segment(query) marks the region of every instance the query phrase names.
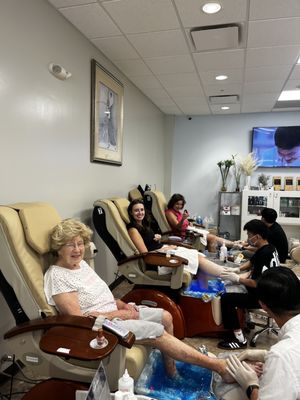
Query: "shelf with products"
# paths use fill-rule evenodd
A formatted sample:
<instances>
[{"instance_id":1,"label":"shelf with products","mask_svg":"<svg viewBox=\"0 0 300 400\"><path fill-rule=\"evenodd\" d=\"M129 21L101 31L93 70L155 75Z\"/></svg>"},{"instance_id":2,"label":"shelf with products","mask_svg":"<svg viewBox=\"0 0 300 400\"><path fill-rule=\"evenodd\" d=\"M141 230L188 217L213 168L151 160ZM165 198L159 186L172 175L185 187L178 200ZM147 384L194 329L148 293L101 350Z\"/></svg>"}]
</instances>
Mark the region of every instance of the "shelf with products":
<instances>
[{"instance_id":1,"label":"shelf with products","mask_svg":"<svg viewBox=\"0 0 300 400\"><path fill-rule=\"evenodd\" d=\"M239 239L241 219L241 192L219 192L219 200L218 207L219 205L218 214L218 233L219 235L231 240L235 240Z\"/></svg>"}]
</instances>

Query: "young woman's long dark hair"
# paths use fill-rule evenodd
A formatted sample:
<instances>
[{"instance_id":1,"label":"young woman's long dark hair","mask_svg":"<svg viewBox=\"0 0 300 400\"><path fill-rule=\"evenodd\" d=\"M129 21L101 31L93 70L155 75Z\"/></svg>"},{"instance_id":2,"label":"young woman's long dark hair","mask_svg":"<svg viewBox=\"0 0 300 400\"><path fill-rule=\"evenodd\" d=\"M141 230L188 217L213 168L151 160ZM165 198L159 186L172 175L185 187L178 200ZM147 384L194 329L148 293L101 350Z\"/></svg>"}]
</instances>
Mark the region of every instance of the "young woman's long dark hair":
<instances>
[{"instance_id":1,"label":"young woman's long dark hair","mask_svg":"<svg viewBox=\"0 0 300 400\"><path fill-rule=\"evenodd\" d=\"M142 226L135 221L132 214L132 210L135 205L140 204L145 205L142 199L135 199L130 202L130 203L127 210L128 210L129 220L130 218L130 224L139 231L143 230L142 229L146 230L151 229L150 226L150 218L144 205L144 207L145 211L145 216L142 222Z\"/></svg>"},{"instance_id":2,"label":"young woman's long dark hair","mask_svg":"<svg viewBox=\"0 0 300 400\"><path fill-rule=\"evenodd\" d=\"M173 209L174 205L179 201L181 201L183 202L183 206L184 206L186 202L184 196L180 194L173 194L169 201L167 205L167 209Z\"/></svg>"}]
</instances>

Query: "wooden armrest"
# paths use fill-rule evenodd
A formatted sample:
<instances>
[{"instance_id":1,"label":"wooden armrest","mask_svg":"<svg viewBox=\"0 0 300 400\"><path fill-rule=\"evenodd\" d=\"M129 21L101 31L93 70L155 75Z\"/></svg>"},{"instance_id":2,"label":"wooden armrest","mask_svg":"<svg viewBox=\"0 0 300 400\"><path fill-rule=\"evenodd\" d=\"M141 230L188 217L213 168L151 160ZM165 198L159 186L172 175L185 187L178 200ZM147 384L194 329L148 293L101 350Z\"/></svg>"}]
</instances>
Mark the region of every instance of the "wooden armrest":
<instances>
[{"instance_id":1,"label":"wooden armrest","mask_svg":"<svg viewBox=\"0 0 300 400\"><path fill-rule=\"evenodd\" d=\"M144 257L144 260L147 265L165 266L170 267L177 267L183 264L187 265L188 264L188 260L182 257L173 255L170 257L166 257L166 254L162 253L154 252L149 252L151 253L147 253Z\"/></svg>"},{"instance_id":2,"label":"wooden armrest","mask_svg":"<svg viewBox=\"0 0 300 400\"><path fill-rule=\"evenodd\" d=\"M125 263L135 260L142 258L147 254L149 253L138 253L140 254L135 254L122 260L118 262L118 266L119 266Z\"/></svg>"},{"instance_id":3,"label":"wooden armrest","mask_svg":"<svg viewBox=\"0 0 300 400\"><path fill-rule=\"evenodd\" d=\"M59 326L78 327L86 329L91 329L94 323L93 319L81 316L62 315L53 316L47 317L43 319L37 319L26 322L16 326L4 334L4 339L7 339L17 335L31 331L38 330L43 330L51 328L49 327Z\"/></svg>"},{"instance_id":4,"label":"wooden armrest","mask_svg":"<svg viewBox=\"0 0 300 400\"><path fill-rule=\"evenodd\" d=\"M63 315L53 316L47 317L43 319L38 319L32 320L16 326L4 334L4 339L8 339L17 335L36 330L45 330L57 326L61 326L78 328L92 330L94 323L94 318L90 318L81 316ZM135 340L135 335L131 332L127 337L122 339L116 335L120 344L127 348L131 348Z\"/></svg>"}]
</instances>

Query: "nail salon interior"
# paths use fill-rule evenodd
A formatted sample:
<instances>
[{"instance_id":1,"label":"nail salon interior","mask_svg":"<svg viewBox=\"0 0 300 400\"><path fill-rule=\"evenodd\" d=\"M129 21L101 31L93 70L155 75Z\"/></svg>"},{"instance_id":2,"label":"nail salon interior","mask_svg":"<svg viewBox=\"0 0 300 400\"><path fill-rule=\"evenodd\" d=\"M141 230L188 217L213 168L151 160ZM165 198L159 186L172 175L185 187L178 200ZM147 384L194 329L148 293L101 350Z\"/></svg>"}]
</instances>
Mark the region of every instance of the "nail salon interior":
<instances>
[{"instance_id":1,"label":"nail salon interior","mask_svg":"<svg viewBox=\"0 0 300 400\"><path fill-rule=\"evenodd\" d=\"M244 225L255 219L261 221L264 208L276 210L277 222L285 232L289 252L280 267L300 277L300 2L294 0L2 0L0 6L1 185L0 209L0 399L51 400L249 400L273 398L264 380L264 366L243 367L244 375L237 372L241 352L260 350L260 358L278 344L283 334L280 321L261 306L236 309L244 341L229 349L217 345L229 332L222 317L222 296L236 290L228 287L219 272L194 289L199 270L204 262L227 270L227 279L244 286L239 293L248 293L239 277L234 281L236 268L251 260L242 244L265 239L254 232L251 236ZM43 279L50 266L54 250L59 260L77 257L89 267L109 292L118 312L124 311L118 318L82 311L83 301L66 277L66 293L54 294L54 303L49 302ZM125 311L141 316L143 308L163 309L159 322L163 332L138 340L140 330L128 327L131 318L123 317ZM80 232L54 248L52 232L63 220L80 221L90 234L88 241ZM183 235L175 232L165 211L173 194L182 194L173 205L181 228L190 225ZM151 250L137 229L147 217L154 239L162 248ZM191 263L185 253L177 253L178 246L196 254L196 271L188 269ZM285 370L281 377L287 386L293 386ZM167 363L172 359L173 375L167 373ZM218 238L212 251L208 237ZM73 313L65 301L77 302ZM125 329L117 319L129 320ZM100 300L105 298L104 291L99 291ZM295 376L300 388L300 376Z\"/></svg>"}]
</instances>

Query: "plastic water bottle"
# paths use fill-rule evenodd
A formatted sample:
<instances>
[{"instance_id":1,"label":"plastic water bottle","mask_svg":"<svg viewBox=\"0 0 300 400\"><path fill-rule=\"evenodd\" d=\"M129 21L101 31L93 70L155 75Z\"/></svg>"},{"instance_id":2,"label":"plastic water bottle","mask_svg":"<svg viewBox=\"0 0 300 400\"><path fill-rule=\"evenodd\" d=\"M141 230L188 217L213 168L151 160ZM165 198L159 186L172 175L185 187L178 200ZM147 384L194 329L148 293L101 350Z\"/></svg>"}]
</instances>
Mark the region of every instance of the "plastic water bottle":
<instances>
[{"instance_id":1,"label":"plastic water bottle","mask_svg":"<svg viewBox=\"0 0 300 400\"><path fill-rule=\"evenodd\" d=\"M198 225L202 225L202 218L199 214L196 218L196 222Z\"/></svg>"},{"instance_id":2,"label":"plastic water bottle","mask_svg":"<svg viewBox=\"0 0 300 400\"><path fill-rule=\"evenodd\" d=\"M133 378L129 376L127 369L126 369L122 377L119 378L118 383L118 390L122 392L125 392L134 393L134 382Z\"/></svg>"},{"instance_id":3,"label":"plastic water bottle","mask_svg":"<svg viewBox=\"0 0 300 400\"><path fill-rule=\"evenodd\" d=\"M227 258L227 248L225 244L225 241L223 241L223 243L220 249L220 261L222 261L226 262Z\"/></svg>"}]
</instances>

